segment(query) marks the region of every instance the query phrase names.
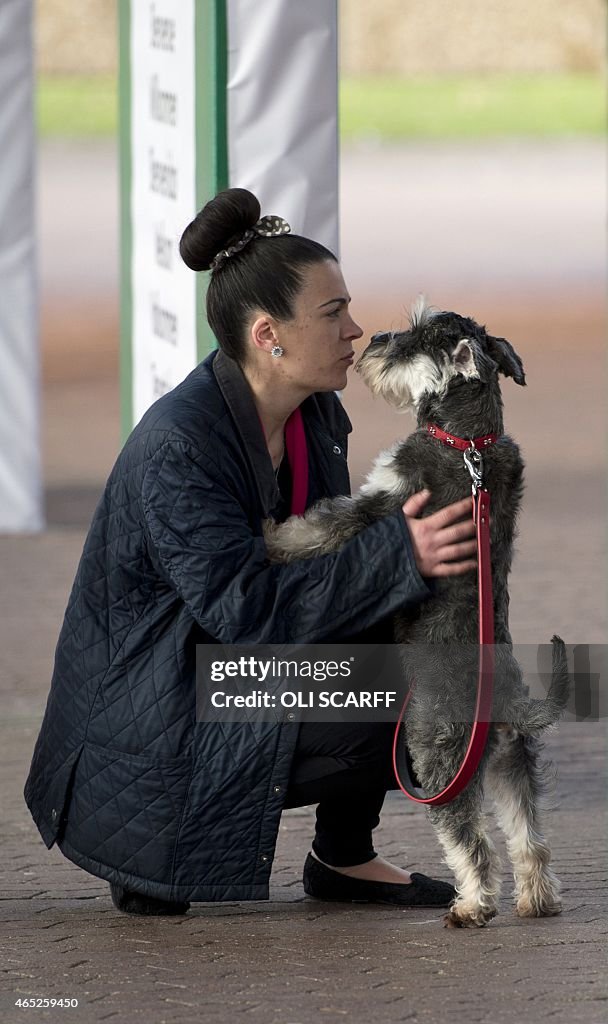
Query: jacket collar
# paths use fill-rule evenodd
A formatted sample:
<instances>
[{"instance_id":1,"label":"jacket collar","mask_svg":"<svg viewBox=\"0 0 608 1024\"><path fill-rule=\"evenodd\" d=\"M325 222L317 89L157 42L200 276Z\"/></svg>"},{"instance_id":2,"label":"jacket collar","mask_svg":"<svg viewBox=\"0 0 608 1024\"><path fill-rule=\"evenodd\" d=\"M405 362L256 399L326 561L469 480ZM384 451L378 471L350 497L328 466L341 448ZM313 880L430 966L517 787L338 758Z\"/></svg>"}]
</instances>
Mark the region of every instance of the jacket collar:
<instances>
[{"instance_id":1,"label":"jacket collar","mask_svg":"<svg viewBox=\"0 0 608 1024\"><path fill-rule=\"evenodd\" d=\"M252 470L264 515L268 516L281 502L281 497L261 424L251 389L238 364L219 348L214 354L212 368L219 387L230 412ZM352 429L350 421L341 404L330 400L330 396L321 393L312 395L302 403L302 414L307 431L327 435L328 430L342 438L342 445L346 436ZM329 419L328 414L330 407L332 412L330 421L324 425L324 419Z\"/></svg>"},{"instance_id":2,"label":"jacket collar","mask_svg":"<svg viewBox=\"0 0 608 1024\"><path fill-rule=\"evenodd\" d=\"M217 350L212 366L216 379L242 442L249 461L265 516L279 503L281 498L262 427L250 387L238 364L221 350Z\"/></svg>"}]
</instances>

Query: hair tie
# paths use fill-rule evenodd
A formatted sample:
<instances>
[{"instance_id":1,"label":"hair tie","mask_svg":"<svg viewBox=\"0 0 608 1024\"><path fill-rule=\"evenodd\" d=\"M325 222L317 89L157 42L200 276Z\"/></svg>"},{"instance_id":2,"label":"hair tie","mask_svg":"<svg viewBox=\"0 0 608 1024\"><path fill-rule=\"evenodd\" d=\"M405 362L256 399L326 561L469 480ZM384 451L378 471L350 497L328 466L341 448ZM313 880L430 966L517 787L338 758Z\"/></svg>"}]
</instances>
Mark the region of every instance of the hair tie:
<instances>
[{"instance_id":1,"label":"hair tie","mask_svg":"<svg viewBox=\"0 0 608 1024\"><path fill-rule=\"evenodd\" d=\"M291 231L290 225L283 219L277 216L264 216L250 229L245 232L238 241L231 246L219 252L214 258L210 265L210 270L215 271L229 258L242 250L256 235L262 237L270 237L284 235Z\"/></svg>"}]
</instances>

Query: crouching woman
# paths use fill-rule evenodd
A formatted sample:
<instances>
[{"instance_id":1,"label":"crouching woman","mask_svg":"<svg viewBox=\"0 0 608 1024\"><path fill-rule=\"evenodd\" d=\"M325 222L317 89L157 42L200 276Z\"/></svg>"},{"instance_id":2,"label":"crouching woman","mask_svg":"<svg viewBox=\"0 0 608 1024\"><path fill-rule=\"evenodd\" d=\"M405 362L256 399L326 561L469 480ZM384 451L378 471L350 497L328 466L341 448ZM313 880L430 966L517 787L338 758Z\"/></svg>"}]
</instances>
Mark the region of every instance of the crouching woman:
<instances>
[{"instance_id":1,"label":"crouching woman","mask_svg":"<svg viewBox=\"0 0 608 1024\"><path fill-rule=\"evenodd\" d=\"M262 529L264 518L282 519L320 499L350 492L346 457L349 420L335 391L344 388L361 330L350 315L348 293L336 257L317 242L292 234L280 218L261 218L258 201L246 190L231 189L214 197L185 230L180 247L185 262L195 271L211 269L206 312L219 346L176 387L148 409L120 452L93 518L78 567L57 646L50 693L25 790L26 801L44 841L85 870L110 882L114 903L122 911L147 914L184 913L191 902L266 899L281 813L285 807L317 803L316 833L304 870L305 892L325 899L365 899L407 905L447 905L455 895L452 886L391 864L375 852L371 838L391 779L390 724L299 724L288 711L279 723L223 724L196 721L195 660L197 643L310 643L351 638L383 621L398 608L432 598L429 579L475 569L475 544L466 501L420 519L425 497L416 495L330 555L282 566L268 563ZM306 452L307 475L286 452L290 432L296 431Z\"/></svg>"}]
</instances>

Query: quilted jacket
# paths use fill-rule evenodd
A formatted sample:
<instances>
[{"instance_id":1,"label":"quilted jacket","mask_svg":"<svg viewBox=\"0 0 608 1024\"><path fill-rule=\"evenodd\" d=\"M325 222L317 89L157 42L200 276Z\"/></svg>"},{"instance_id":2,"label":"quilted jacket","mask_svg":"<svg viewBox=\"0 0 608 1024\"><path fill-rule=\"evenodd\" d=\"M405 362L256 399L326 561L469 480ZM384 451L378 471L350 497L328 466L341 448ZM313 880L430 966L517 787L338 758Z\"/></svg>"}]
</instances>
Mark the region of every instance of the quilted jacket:
<instances>
[{"instance_id":1,"label":"quilted jacket","mask_svg":"<svg viewBox=\"0 0 608 1024\"><path fill-rule=\"evenodd\" d=\"M47 848L56 843L66 857L92 874L160 899L204 901L266 899L280 817L298 731L296 721L237 724L195 722L195 648L198 643L316 642L353 636L408 602L420 602L432 593L416 570L408 531L400 509L372 525L334 554L281 567L267 563L261 521L280 507L280 495L250 389L236 362L215 351L147 411L128 439L111 472L87 535L58 642L50 692L25 789L26 801ZM310 500L350 492L345 450L350 424L337 396L331 393L311 395L302 405L309 454Z\"/></svg>"}]
</instances>

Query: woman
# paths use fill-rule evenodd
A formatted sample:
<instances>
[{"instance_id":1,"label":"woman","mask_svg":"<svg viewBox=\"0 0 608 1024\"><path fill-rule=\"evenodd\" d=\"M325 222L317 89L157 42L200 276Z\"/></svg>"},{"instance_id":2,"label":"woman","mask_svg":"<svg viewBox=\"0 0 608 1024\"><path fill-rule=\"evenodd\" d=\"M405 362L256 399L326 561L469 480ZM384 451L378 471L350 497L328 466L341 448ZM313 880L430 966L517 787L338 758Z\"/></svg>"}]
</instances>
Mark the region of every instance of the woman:
<instances>
[{"instance_id":1,"label":"woman","mask_svg":"<svg viewBox=\"0 0 608 1024\"><path fill-rule=\"evenodd\" d=\"M211 269L206 314L220 346L177 387L154 403L131 434L109 477L86 539L58 643L50 695L25 790L26 801L48 848L56 842L67 858L110 883L115 906L132 913L184 913L190 901L266 899L280 816L284 807L318 802L316 839L305 866L305 891L321 897L446 905L455 893L452 887L391 865L375 854L371 838L390 779L390 726L301 724L287 714L283 723L221 724L195 721L195 653L197 643L303 643L359 636L403 605L431 597L431 578L475 569L475 544L466 501L423 519L424 492L368 528L333 555L280 567L267 563L262 532L263 519L289 515L292 489L302 487L284 455L285 425L303 424L308 466L304 504L350 491L345 452L350 423L334 390L344 388L361 331L349 313L349 297L335 256L314 241L293 235L279 218L260 218L260 206L251 192L231 188L208 203L184 232L179 249L193 270Z\"/></svg>"}]
</instances>

